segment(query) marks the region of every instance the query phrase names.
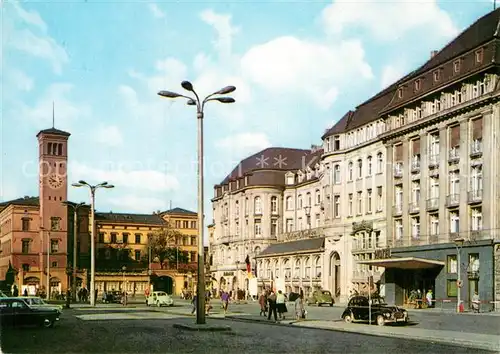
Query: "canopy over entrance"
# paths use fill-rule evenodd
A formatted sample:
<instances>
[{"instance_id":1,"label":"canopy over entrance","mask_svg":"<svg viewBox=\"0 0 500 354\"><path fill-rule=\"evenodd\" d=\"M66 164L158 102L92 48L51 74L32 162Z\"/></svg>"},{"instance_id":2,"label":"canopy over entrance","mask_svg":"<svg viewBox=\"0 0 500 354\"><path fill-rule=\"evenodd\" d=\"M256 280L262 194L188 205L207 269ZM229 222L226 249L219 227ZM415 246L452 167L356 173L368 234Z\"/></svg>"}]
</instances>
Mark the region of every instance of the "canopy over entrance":
<instances>
[{"instance_id":1,"label":"canopy over entrance","mask_svg":"<svg viewBox=\"0 0 500 354\"><path fill-rule=\"evenodd\" d=\"M441 261L434 260L421 258L411 257L405 257L403 258L397 258L377 259L361 261L358 261L358 264L362 264L374 266L387 268L408 269L424 269L433 268L446 265Z\"/></svg>"}]
</instances>

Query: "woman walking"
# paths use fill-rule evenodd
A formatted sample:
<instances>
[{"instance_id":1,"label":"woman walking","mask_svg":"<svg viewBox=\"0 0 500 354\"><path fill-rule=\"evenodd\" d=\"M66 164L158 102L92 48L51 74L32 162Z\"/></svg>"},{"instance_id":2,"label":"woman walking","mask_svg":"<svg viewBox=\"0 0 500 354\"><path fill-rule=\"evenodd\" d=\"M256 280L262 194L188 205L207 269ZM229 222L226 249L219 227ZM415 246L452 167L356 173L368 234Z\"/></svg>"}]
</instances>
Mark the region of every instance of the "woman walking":
<instances>
[{"instance_id":1,"label":"woman walking","mask_svg":"<svg viewBox=\"0 0 500 354\"><path fill-rule=\"evenodd\" d=\"M286 299L284 294L283 294L281 290L279 290L277 295L276 298L276 305L278 313L280 319L285 319L284 313L285 314L287 311L286 305L285 303Z\"/></svg>"},{"instance_id":2,"label":"woman walking","mask_svg":"<svg viewBox=\"0 0 500 354\"><path fill-rule=\"evenodd\" d=\"M225 291L224 291L221 296L223 310L224 312L224 316L226 315L228 308L228 307L229 302L230 294Z\"/></svg>"},{"instance_id":3,"label":"woman walking","mask_svg":"<svg viewBox=\"0 0 500 354\"><path fill-rule=\"evenodd\" d=\"M263 316L261 315L267 316L267 300L266 293L267 292L263 291L260 296L259 298L260 310L260 314L258 315Z\"/></svg>"},{"instance_id":4,"label":"woman walking","mask_svg":"<svg viewBox=\"0 0 500 354\"><path fill-rule=\"evenodd\" d=\"M295 301L295 306L296 320L300 320L305 318L305 310L303 300L303 293L301 293L297 299Z\"/></svg>"}]
</instances>

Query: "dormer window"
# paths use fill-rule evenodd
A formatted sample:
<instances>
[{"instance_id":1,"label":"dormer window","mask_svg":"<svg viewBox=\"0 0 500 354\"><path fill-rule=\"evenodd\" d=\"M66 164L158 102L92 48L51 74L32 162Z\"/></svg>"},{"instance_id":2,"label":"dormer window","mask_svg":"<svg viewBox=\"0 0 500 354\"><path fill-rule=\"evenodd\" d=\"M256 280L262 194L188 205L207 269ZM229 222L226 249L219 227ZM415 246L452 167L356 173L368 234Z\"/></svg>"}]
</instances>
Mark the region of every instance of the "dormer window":
<instances>
[{"instance_id":1,"label":"dormer window","mask_svg":"<svg viewBox=\"0 0 500 354\"><path fill-rule=\"evenodd\" d=\"M454 73L459 73L460 71L460 64L461 64L460 60L457 60L453 63Z\"/></svg>"},{"instance_id":2,"label":"dormer window","mask_svg":"<svg viewBox=\"0 0 500 354\"><path fill-rule=\"evenodd\" d=\"M404 89L400 88L398 90L398 98L403 98L403 90Z\"/></svg>"},{"instance_id":3,"label":"dormer window","mask_svg":"<svg viewBox=\"0 0 500 354\"><path fill-rule=\"evenodd\" d=\"M414 87L415 85L415 91L419 91L421 88L421 79L417 79L415 82Z\"/></svg>"},{"instance_id":4,"label":"dormer window","mask_svg":"<svg viewBox=\"0 0 500 354\"><path fill-rule=\"evenodd\" d=\"M480 49L475 52L475 60L476 64L481 64L483 61L483 54L484 50L482 49Z\"/></svg>"},{"instance_id":5,"label":"dormer window","mask_svg":"<svg viewBox=\"0 0 500 354\"><path fill-rule=\"evenodd\" d=\"M435 70L433 74L434 82L439 82L440 80L440 70Z\"/></svg>"},{"instance_id":6,"label":"dormer window","mask_svg":"<svg viewBox=\"0 0 500 354\"><path fill-rule=\"evenodd\" d=\"M340 149L340 136L336 135L338 136L334 136L333 149L335 151L341 150Z\"/></svg>"}]
</instances>

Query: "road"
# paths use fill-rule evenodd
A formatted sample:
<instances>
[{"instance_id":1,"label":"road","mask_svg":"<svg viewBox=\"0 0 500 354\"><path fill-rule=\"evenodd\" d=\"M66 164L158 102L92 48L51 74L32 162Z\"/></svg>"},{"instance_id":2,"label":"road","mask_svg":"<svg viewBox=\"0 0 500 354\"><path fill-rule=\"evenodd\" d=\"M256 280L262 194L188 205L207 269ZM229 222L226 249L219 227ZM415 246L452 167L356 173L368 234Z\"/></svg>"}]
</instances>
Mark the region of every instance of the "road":
<instances>
[{"instance_id":1,"label":"road","mask_svg":"<svg viewBox=\"0 0 500 354\"><path fill-rule=\"evenodd\" d=\"M191 332L173 328L174 323L193 323L193 318L175 315L143 307L117 309L107 308L86 308L65 310L60 323L51 329L34 328L12 329L2 328L2 351L8 353L136 353L140 352L157 353L245 353L347 353L384 353L393 352L416 353L428 352L433 353L489 353L475 349L469 349L427 342L370 336L261 323L244 323L221 319L208 319L208 323L230 324L233 332Z\"/></svg>"}]
</instances>

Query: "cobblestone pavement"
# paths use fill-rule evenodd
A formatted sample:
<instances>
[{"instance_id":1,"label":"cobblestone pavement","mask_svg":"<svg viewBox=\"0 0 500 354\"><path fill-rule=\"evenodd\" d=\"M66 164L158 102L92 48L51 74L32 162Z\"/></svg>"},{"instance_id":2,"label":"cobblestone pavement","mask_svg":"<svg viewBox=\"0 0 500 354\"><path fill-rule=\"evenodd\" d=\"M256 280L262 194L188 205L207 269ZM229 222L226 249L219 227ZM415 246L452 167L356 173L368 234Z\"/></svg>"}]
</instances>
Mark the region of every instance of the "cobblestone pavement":
<instances>
[{"instance_id":1,"label":"cobblestone pavement","mask_svg":"<svg viewBox=\"0 0 500 354\"><path fill-rule=\"evenodd\" d=\"M406 339L378 337L279 325L235 322L224 320L208 319L208 323L229 324L234 331L213 333L185 331L173 328L173 323L194 323L192 318L148 309L140 310L104 308L96 310L74 309L65 311L60 322L53 329L31 328L9 329L2 328L2 352L9 353L167 353L257 353L382 353L393 352L416 353L428 352L437 353L488 353L483 351L427 342L422 342Z\"/></svg>"}]
</instances>

